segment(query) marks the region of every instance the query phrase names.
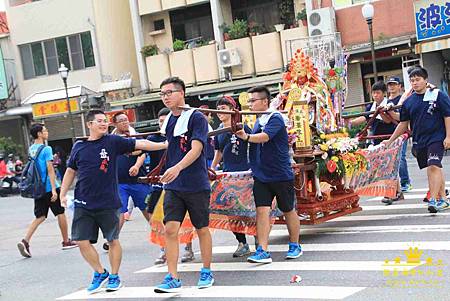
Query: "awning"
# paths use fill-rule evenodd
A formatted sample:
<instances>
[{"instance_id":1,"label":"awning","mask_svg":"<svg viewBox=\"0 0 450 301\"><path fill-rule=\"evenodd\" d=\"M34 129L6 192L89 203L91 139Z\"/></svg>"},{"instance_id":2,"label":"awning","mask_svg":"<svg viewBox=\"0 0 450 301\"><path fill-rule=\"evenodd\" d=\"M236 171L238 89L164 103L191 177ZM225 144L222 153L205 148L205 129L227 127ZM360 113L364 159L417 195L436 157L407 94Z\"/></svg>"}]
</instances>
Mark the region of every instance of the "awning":
<instances>
[{"instance_id":1,"label":"awning","mask_svg":"<svg viewBox=\"0 0 450 301\"><path fill-rule=\"evenodd\" d=\"M441 39L432 41L422 42L415 45L415 50L416 54L418 54L432 52L445 49L450 48L450 38L444 38L446 39Z\"/></svg>"},{"instance_id":2,"label":"awning","mask_svg":"<svg viewBox=\"0 0 450 301\"><path fill-rule=\"evenodd\" d=\"M103 83L100 85L99 92L106 92L113 91L117 90L128 89L132 88L132 79L130 78L128 79L120 80L108 82Z\"/></svg>"},{"instance_id":3,"label":"awning","mask_svg":"<svg viewBox=\"0 0 450 301\"><path fill-rule=\"evenodd\" d=\"M405 44L409 44L414 36L401 36L403 37L398 37L386 39L381 41L376 41L374 44L374 49L377 50L386 48L393 47ZM365 44L361 44L345 46L345 53L352 54L356 54L361 53L368 52L372 49L370 43L363 43Z\"/></svg>"},{"instance_id":4,"label":"awning","mask_svg":"<svg viewBox=\"0 0 450 301\"><path fill-rule=\"evenodd\" d=\"M282 74L280 73L252 78L247 78L224 82L188 87L186 90L186 96L206 95L205 96L213 94L220 95L227 94L232 91L247 89L253 86L262 85L266 85L268 86L282 82ZM160 101L159 91L155 93L147 94L134 97L128 99L110 102L110 107L129 105L148 102Z\"/></svg>"},{"instance_id":5,"label":"awning","mask_svg":"<svg viewBox=\"0 0 450 301\"><path fill-rule=\"evenodd\" d=\"M0 112L0 119L11 119L11 117L30 114L32 113L32 110L31 105L27 105L23 106L13 107Z\"/></svg>"},{"instance_id":6,"label":"awning","mask_svg":"<svg viewBox=\"0 0 450 301\"><path fill-rule=\"evenodd\" d=\"M22 101L22 105L40 103L55 100L66 99L66 92L64 88L59 89L44 91L35 93L30 96L26 98ZM68 87L68 94L69 98L85 96L92 94L96 94L97 93L83 86L79 85L79 86ZM88 97L82 98L80 102L82 103L87 100Z\"/></svg>"}]
</instances>

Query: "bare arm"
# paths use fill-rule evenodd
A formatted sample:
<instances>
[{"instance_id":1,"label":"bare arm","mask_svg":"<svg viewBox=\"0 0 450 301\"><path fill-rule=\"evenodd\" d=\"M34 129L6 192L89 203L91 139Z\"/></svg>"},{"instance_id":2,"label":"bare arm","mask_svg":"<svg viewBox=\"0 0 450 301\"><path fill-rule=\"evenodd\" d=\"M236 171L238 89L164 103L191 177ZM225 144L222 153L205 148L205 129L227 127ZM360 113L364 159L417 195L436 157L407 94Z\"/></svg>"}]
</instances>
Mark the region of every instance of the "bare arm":
<instances>
[{"instance_id":1,"label":"bare arm","mask_svg":"<svg viewBox=\"0 0 450 301\"><path fill-rule=\"evenodd\" d=\"M167 147L167 142L162 143L158 143L147 140L142 140L144 139L140 140L136 140L136 142L135 149L138 150L153 151L166 149Z\"/></svg>"},{"instance_id":2,"label":"bare arm","mask_svg":"<svg viewBox=\"0 0 450 301\"><path fill-rule=\"evenodd\" d=\"M211 168L215 170L221 161L223 157L223 153L219 150L215 150L215 153L214 158L211 165Z\"/></svg>"},{"instance_id":3,"label":"bare arm","mask_svg":"<svg viewBox=\"0 0 450 301\"><path fill-rule=\"evenodd\" d=\"M350 122L349 122L351 126L355 126L365 123L367 121L365 117L363 116L361 116L350 120Z\"/></svg>"},{"instance_id":4,"label":"bare arm","mask_svg":"<svg viewBox=\"0 0 450 301\"><path fill-rule=\"evenodd\" d=\"M268 142L270 139L269 135L263 132L262 133L254 134L248 134L243 130L239 130L241 131L236 132L236 136L237 136L243 140L248 142L257 144L264 143Z\"/></svg>"},{"instance_id":5,"label":"bare arm","mask_svg":"<svg viewBox=\"0 0 450 301\"><path fill-rule=\"evenodd\" d=\"M175 180L178 176L181 171L191 165L194 161L198 159L203 149L203 143L197 140L193 140L191 144L191 150L186 154L182 160L172 167L166 170L165 174L161 178L161 183L169 183Z\"/></svg>"},{"instance_id":6,"label":"bare arm","mask_svg":"<svg viewBox=\"0 0 450 301\"><path fill-rule=\"evenodd\" d=\"M56 176L55 171L53 165L53 161L48 161L46 162L48 177L49 177L52 191L52 195L51 200L52 202L56 201L57 197L56 188Z\"/></svg>"},{"instance_id":7,"label":"bare arm","mask_svg":"<svg viewBox=\"0 0 450 301\"><path fill-rule=\"evenodd\" d=\"M69 167L67 167L62 183L61 188L60 197L61 201L61 205L64 207L66 207L67 203L67 199L66 195L75 178L76 174L76 171L73 169Z\"/></svg>"},{"instance_id":8,"label":"bare arm","mask_svg":"<svg viewBox=\"0 0 450 301\"><path fill-rule=\"evenodd\" d=\"M138 174L139 170L142 166L144 163L146 156L146 154L141 154L137 159L135 164L130 168L129 172L130 176L136 176Z\"/></svg>"},{"instance_id":9,"label":"bare arm","mask_svg":"<svg viewBox=\"0 0 450 301\"><path fill-rule=\"evenodd\" d=\"M390 138L385 144L388 146L396 139L401 135L408 129L410 121L401 121L397 126L393 134L392 134Z\"/></svg>"},{"instance_id":10,"label":"bare arm","mask_svg":"<svg viewBox=\"0 0 450 301\"><path fill-rule=\"evenodd\" d=\"M444 141L444 148L446 149L450 149L450 117L444 117L445 126L446 130L446 137Z\"/></svg>"}]
</instances>

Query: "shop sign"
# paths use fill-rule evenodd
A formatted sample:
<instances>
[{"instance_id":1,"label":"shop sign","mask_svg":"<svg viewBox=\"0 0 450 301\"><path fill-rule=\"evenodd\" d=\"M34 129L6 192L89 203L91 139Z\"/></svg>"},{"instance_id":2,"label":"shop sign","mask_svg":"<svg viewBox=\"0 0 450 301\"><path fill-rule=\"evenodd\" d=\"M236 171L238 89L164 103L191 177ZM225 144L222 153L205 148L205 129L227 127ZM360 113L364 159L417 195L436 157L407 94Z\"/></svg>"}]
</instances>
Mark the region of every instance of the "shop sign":
<instances>
[{"instance_id":1,"label":"shop sign","mask_svg":"<svg viewBox=\"0 0 450 301\"><path fill-rule=\"evenodd\" d=\"M0 50L0 99L7 99L8 97L8 89L7 78L5 70L3 55L1 49Z\"/></svg>"},{"instance_id":2,"label":"shop sign","mask_svg":"<svg viewBox=\"0 0 450 301\"><path fill-rule=\"evenodd\" d=\"M135 110L133 109L127 109L123 110L118 110L107 112L105 112L105 114L110 124L113 120L113 117L115 114L121 112L126 114L128 118L130 123L132 123L136 122L136 117Z\"/></svg>"},{"instance_id":3,"label":"shop sign","mask_svg":"<svg viewBox=\"0 0 450 301\"><path fill-rule=\"evenodd\" d=\"M32 104L32 111L34 119L40 119L58 115L66 114L69 112L67 102L67 100L57 100L48 102ZM80 111L79 105L77 99L70 99L70 108L72 113Z\"/></svg>"},{"instance_id":4,"label":"shop sign","mask_svg":"<svg viewBox=\"0 0 450 301\"><path fill-rule=\"evenodd\" d=\"M420 41L440 37L445 36L450 34L450 1L442 0L416 0L414 3L416 30L417 40Z\"/></svg>"}]
</instances>

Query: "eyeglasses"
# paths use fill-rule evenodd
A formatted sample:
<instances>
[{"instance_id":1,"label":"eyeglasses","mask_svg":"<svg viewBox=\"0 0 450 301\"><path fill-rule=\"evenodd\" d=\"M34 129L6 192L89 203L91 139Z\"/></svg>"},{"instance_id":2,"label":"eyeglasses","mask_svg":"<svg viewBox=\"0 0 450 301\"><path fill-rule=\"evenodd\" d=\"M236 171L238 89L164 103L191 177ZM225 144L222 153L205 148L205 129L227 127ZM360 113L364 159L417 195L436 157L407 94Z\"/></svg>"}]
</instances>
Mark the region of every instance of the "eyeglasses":
<instances>
[{"instance_id":1,"label":"eyeglasses","mask_svg":"<svg viewBox=\"0 0 450 301\"><path fill-rule=\"evenodd\" d=\"M104 120L96 120L90 121L91 123L104 124L109 124L108 120L106 119L102 119Z\"/></svg>"},{"instance_id":2,"label":"eyeglasses","mask_svg":"<svg viewBox=\"0 0 450 301\"><path fill-rule=\"evenodd\" d=\"M263 98L249 98L248 101L249 103L253 103L257 101L258 100L263 100L267 98L265 97Z\"/></svg>"},{"instance_id":3,"label":"eyeglasses","mask_svg":"<svg viewBox=\"0 0 450 301\"><path fill-rule=\"evenodd\" d=\"M168 90L164 92L160 92L159 95L162 98L166 97L164 96L170 97L174 92L178 92L182 90Z\"/></svg>"},{"instance_id":4,"label":"eyeglasses","mask_svg":"<svg viewBox=\"0 0 450 301\"><path fill-rule=\"evenodd\" d=\"M127 119L120 119L115 122L117 123L122 123L129 122L129 120Z\"/></svg>"}]
</instances>

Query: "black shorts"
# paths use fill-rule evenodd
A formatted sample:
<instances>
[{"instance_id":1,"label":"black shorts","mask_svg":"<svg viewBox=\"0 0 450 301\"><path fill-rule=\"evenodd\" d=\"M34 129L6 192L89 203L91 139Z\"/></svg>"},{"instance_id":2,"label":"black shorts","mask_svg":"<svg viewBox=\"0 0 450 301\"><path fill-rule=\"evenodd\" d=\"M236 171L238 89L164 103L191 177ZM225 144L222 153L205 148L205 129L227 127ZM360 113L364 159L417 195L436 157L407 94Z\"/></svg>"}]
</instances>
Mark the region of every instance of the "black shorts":
<instances>
[{"instance_id":1,"label":"black shorts","mask_svg":"<svg viewBox=\"0 0 450 301\"><path fill-rule=\"evenodd\" d=\"M56 189L58 196L58 197L56 201L55 202L51 202L52 192L47 192L42 198L36 199L34 201L34 214L36 218L45 217L47 217L49 209L51 210L55 217L56 216L65 212L65 210L61 205L60 199L59 197L60 193L60 189L58 188Z\"/></svg>"},{"instance_id":2,"label":"black shorts","mask_svg":"<svg viewBox=\"0 0 450 301\"><path fill-rule=\"evenodd\" d=\"M100 228L104 237L108 242L119 239L119 225L120 209L110 209L90 210L78 207L75 207L73 217L71 238L75 241L81 241L88 240L92 243L96 243L98 239L98 234Z\"/></svg>"},{"instance_id":3,"label":"black shorts","mask_svg":"<svg viewBox=\"0 0 450 301\"><path fill-rule=\"evenodd\" d=\"M294 182L292 181L288 181L274 182L264 183L255 178L254 177L254 182L253 191L255 203L256 207L271 207L274 197L276 197L278 208L284 213L292 211L294 208L295 199Z\"/></svg>"},{"instance_id":4,"label":"black shorts","mask_svg":"<svg viewBox=\"0 0 450 301\"><path fill-rule=\"evenodd\" d=\"M192 192L194 193L166 190L164 200L164 224L170 221L176 221L182 223L184 219L186 212L188 212L192 223L196 229L200 229L209 226L209 213L210 191Z\"/></svg>"},{"instance_id":5,"label":"black shorts","mask_svg":"<svg viewBox=\"0 0 450 301\"><path fill-rule=\"evenodd\" d=\"M146 197L147 208L146 208L148 213L153 214L155 208L159 200L162 193L162 190L158 189L159 190L154 190Z\"/></svg>"},{"instance_id":6,"label":"black shorts","mask_svg":"<svg viewBox=\"0 0 450 301\"><path fill-rule=\"evenodd\" d=\"M425 148L420 148L415 150L416 158L420 169L427 168L425 167L432 166L436 166L442 169L442 165L441 161L442 161L445 150L443 144L443 142L436 142L431 144L427 147Z\"/></svg>"}]
</instances>

